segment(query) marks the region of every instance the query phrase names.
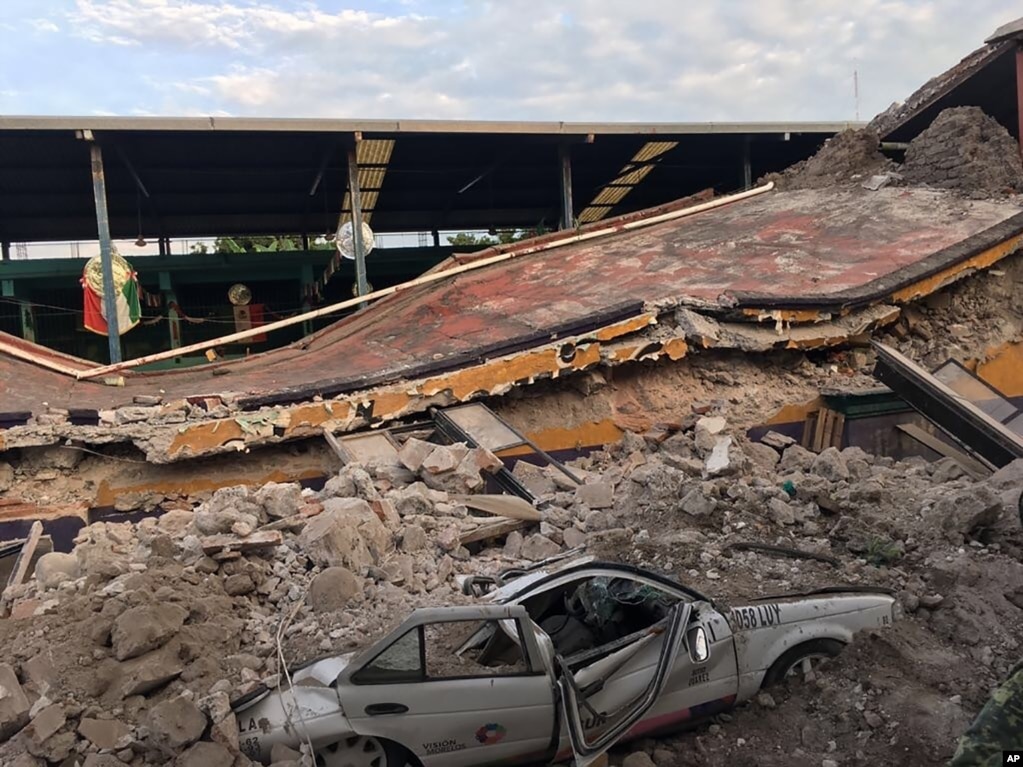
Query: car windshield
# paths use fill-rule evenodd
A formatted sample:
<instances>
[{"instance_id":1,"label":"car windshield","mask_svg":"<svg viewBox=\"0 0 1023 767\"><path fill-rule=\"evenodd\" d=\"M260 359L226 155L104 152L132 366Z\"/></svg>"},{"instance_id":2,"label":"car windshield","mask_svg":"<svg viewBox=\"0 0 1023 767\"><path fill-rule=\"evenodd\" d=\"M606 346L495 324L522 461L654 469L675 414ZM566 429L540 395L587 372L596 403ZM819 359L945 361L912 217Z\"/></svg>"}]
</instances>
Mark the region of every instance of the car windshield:
<instances>
[{"instance_id":1,"label":"car windshield","mask_svg":"<svg viewBox=\"0 0 1023 767\"><path fill-rule=\"evenodd\" d=\"M583 654L590 656L595 649L611 645L663 621L680 598L658 587L636 579L607 575L578 578L542 592L523 601L530 616L551 639L558 654L567 657Z\"/></svg>"}]
</instances>

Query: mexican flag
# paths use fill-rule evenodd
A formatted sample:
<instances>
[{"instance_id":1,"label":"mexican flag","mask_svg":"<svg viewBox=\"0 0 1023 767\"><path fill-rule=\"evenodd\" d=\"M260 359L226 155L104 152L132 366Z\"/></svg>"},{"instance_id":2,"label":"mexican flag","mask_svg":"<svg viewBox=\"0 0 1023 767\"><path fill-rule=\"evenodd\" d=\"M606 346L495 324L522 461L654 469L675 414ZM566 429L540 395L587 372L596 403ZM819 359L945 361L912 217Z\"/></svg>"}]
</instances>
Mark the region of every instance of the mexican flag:
<instances>
[{"instance_id":1,"label":"mexican flag","mask_svg":"<svg viewBox=\"0 0 1023 767\"><path fill-rule=\"evenodd\" d=\"M118 331L122 335L136 326L139 322L141 314L137 276L125 259L115 253L113 257L115 296ZM99 256L93 258L86 264L81 281L84 297L84 326L88 330L101 335L109 335L109 330L103 293L102 268Z\"/></svg>"}]
</instances>

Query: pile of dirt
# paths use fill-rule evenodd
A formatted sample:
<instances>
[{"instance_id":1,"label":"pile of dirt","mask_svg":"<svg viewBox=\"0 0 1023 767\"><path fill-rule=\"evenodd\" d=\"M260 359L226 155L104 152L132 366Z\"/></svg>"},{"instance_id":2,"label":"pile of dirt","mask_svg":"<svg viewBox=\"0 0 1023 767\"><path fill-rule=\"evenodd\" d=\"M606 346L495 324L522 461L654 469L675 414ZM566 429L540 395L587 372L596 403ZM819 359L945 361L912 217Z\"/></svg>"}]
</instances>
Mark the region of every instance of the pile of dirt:
<instances>
[{"instance_id":1,"label":"pile of dirt","mask_svg":"<svg viewBox=\"0 0 1023 767\"><path fill-rule=\"evenodd\" d=\"M769 174L761 179L761 183L773 181L780 190L805 189L818 189L858 185L871 176L891 170L895 165L880 153L878 134L869 128L846 130L829 139L815 155L792 166L779 174Z\"/></svg>"},{"instance_id":2,"label":"pile of dirt","mask_svg":"<svg viewBox=\"0 0 1023 767\"><path fill-rule=\"evenodd\" d=\"M1023 165L1018 144L1001 124L977 107L967 106L947 109L941 112L927 129L909 143L901 173L907 183L952 189L968 196L988 198L1023 191Z\"/></svg>"}]
</instances>

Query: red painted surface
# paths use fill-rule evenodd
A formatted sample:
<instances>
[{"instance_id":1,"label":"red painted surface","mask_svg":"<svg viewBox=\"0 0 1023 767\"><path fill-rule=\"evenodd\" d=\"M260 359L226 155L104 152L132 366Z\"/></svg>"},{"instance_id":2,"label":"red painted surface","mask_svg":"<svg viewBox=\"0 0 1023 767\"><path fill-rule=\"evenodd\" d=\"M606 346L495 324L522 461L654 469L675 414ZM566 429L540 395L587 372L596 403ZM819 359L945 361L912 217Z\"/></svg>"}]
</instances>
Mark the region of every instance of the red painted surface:
<instances>
[{"instance_id":1,"label":"red painted surface","mask_svg":"<svg viewBox=\"0 0 1023 767\"><path fill-rule=\"evenodd\" d=\"M130 404L133 395L164 390L165 401L188 395L223 392L262 394L302 384L405 370L498 343L511 343L557 324L584 319L608 307L630 300L650 302L674 299L698 306L715 305L730 291L750 291L767 296L818 299L889 276L989 228L1020 212L1008 203L954 201L945 194L923 190L885 189L878 193L822 191L772 193L681 219L526 256L390 298L318 334L305 349L286 348L220 367L230 374L214 376L210 367L149 374L127 373L125 387L109 387L93 381L78 382L23 362L0 358L0 411L41 410L43 401L58 407L107 408Z\"/></svg>"}]
</instances>

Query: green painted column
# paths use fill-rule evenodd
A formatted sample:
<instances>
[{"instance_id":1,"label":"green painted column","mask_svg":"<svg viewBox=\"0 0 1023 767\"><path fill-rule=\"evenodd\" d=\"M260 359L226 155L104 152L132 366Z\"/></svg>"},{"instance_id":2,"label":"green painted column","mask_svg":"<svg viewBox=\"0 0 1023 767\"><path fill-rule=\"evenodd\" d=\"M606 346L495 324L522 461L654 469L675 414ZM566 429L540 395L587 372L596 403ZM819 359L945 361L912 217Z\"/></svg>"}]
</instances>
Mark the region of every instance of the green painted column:
<instances>
[{"instance_id":1,"label":"green painted column","mask_svg":"<svg viewBox=\"0 0 1023 767\"><path fill-rule=\"evenodd\" d=\"M23 339L30 342L36 342L36 338L34 317L31 304L28 301L18 300L19 305L22 334ZM15 284L13 280L4 280L0 282L0 292L4 297L13 298L17 298L15 288Z\"/></svg>"},{"instance_id":2,"label":"green painted column","mask_svg":"<svg viewBox=\"0 0 1023 767\"><path fill-rule=\"evenodd\" d=\"M161 271L159 275L159 287L167 308L170 349L176 349L182 347L181 330L181 319L176 307L177 303L169 272Z\"/></svg>"},{"instance_id":3,"label":"green painted column","mask_svg":"<svg viewBox=\"0 0 1023 767\"><path fill-rule=\"evenodd\" d=\"M313 271L313 267L311 263L306 263L301 266L300 275L300 284L302 287L302 294L300 297L302 301L302 309L303 313L310 311L312 307L308 297L310 295L309 290L315 282ZM302 325L303 335L310 335L313 331L313 324L311 320L306 320Z\"/></svg>"}]
</instances>

